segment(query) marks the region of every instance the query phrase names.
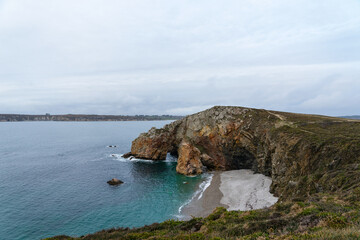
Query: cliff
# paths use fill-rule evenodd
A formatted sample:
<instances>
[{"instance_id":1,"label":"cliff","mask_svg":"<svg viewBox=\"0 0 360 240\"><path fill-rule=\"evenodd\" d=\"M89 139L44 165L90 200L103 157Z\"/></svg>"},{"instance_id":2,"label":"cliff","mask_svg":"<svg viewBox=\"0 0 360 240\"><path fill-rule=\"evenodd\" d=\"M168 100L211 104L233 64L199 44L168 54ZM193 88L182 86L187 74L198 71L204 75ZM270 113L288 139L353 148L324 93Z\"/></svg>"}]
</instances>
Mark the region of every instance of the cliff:
<instances>
[{"instance_id":1,"label":"cliff","mask_svg":"<svg viewBox=\"0 0 360 240\"><path fill-rule=\"evenodd\" d=\"M152 128L149 132L142 134L132 142L131 154L138 158L157 160L165 159L168 152L178 156L177 172L186 175L194 175L213 170L251 169L255 171L272 177L271 191L283 200L290 199L304 199L316 192L332 192L342 189L342 177L345 171L357 170L360 162L360 121L323 116L289 113L238 107L214 107L205 111L191 115L167 125L161 129ZM351 180L347 180L348 184L352 184Z\"/></svg>"},{"instance_id":2,"label":"cliff","mask_svg":"<svg viewBox=\"0 0 360 240\"><path fill-rule=\"evenodd\" d=\"M360 121L322 116L289 113L237 107L216 107L187 117L167 125L161 129L152 128L149 132L141 134L132 144L131 154L139 158L158 160L165 159L167 152L178 156L177 171L182 174L193 175L212 170L224 170L248 168L272 177L273 181L271 191L280 197L280 201L270 208L250 211L227 211L223 208L218 208L206 218L194 218L189 221L170 220L135 229L123 228L105 230L77 238L65 236L57 236L49 239L202 239L341 239L360 239Z\"/></svg>"}]
</instances>

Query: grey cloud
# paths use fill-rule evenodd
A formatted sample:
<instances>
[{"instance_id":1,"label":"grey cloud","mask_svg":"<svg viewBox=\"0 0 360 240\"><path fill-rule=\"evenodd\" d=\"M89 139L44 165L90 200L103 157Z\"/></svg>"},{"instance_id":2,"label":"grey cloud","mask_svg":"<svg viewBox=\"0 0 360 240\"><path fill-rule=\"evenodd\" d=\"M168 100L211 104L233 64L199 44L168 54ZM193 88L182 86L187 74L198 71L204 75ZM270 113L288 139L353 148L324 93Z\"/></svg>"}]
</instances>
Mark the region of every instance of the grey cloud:
<instances>
[{"instance_id":1,"label":"grey cloud","mask_svg":"<svg viewBox=\"0 0 360 240\"><path fill-rule=\"evenodd\" d=\"M345 114L360 114L356 102L359 98L359 80L360 45L358 40L360 36L360 3L355 0L344 1L336 0L319 1L301 0L294 2L283 0L268 1L264 0L224 1L207 0L178 2L165 0L148 1L140 0L109 1L91 0L54 0L50 1L2 0L0 4L0 112L41 113L45 112L60 113L137 114L187 114L215 105L236 105L292 111L338 115Z\"/></svg>"}]
</instances>

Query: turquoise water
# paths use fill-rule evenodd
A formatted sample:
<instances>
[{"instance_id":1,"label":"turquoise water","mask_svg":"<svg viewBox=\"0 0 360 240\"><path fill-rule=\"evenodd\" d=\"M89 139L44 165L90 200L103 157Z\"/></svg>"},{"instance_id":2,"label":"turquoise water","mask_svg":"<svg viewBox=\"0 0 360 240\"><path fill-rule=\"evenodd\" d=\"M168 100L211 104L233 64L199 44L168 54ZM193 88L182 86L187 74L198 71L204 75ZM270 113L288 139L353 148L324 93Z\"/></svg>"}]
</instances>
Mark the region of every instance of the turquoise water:
<instances>
[{"instance_id":1,"label":"turquoise water","mask_svg":"<svg viewBox=\"0 0 360 240\"><path fill-rule=\"evenodd\" d=\"M165 161L160 162L144 161L131 161L120 158L121 154L130 151L131 141L141 133L147 131L153 126L160 127L171 121L154 121L150 122L28 122L0 123L0 239L38 239L61 234L77 236L113 227L134 227L179 217L179 208L190 199L204 178L199 177L191 178L180 175L175 172L176 160L169 158ZM105 182L114 177L121 179L126 183L119 186L110 186ZM109 145L116 145L116 148L110 148Z\"/></svg>"}]
</instances>

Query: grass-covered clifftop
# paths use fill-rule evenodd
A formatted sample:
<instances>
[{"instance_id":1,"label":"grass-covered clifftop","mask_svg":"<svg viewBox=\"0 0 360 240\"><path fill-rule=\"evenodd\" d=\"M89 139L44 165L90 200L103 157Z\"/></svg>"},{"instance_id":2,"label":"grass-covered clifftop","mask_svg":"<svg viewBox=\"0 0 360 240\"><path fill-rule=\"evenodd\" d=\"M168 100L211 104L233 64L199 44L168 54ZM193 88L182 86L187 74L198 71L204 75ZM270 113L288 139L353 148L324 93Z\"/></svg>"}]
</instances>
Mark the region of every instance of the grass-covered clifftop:
<instances>
[{"instance_id":1,"label":"grass-covered clifftop","mask_svg":"<svg viewBox=\"0 0 360 240\"><path fill-rule=\"evenodd\" d=\"M269 176L274 180L270 190L280 198L279 202L269 209L242 212L219 209L206 218L196 218L184 222L171 220L135 229L116 229L106 230L79 238L60 236L52 239L360 239L360 121L323 116L290 113L235 107L216 107L190 116L167 125L162 129L153 129L133 141L132 154L145 158L158 160L168 152L179 155L177 171L183 174L197 174L205 170L249 168Z\"/></svg>"}]
</instances>

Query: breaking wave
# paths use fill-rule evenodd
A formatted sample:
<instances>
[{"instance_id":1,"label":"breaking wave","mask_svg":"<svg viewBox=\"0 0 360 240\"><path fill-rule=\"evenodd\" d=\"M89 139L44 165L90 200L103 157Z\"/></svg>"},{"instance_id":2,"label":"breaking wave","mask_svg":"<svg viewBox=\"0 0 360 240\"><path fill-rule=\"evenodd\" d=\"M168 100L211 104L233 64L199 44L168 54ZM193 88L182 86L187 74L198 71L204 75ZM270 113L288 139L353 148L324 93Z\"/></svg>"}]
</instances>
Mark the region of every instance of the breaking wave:
<instances>
[{"instance_id":1,"label":"breaking wave","mask_svg":"<svg viewBox=\"0 0 360 240\"><path fill-rule=\"evenodd\" d=\"M165 160L161 161L156 161L143 159L139 159L134 157L124 158L123 155L125 154L110 154L109 157L115 160L122 162L142 162L149 163L166 162L177 162L177 158L169 154L167 154L167 156Z\"/></svg>"},{"instance_id":2,"label":"breaking wave","mask_svg":"<svg viewBox=\"0 0 360 240\"><path fill-rule=\"evenodd\" d=\"M203 195L203 194L208 187L210 186L213 176L213 174L204 174L202 175L206 178L205 179L199 186L199 189L195 192L191 198L182 205L180 207L178 211L180 215L182 210L182 209L191 202L196 199L196 200L200 200ZM179 216L178 214L177 216Z\"/></svg>"}]
</instances>

